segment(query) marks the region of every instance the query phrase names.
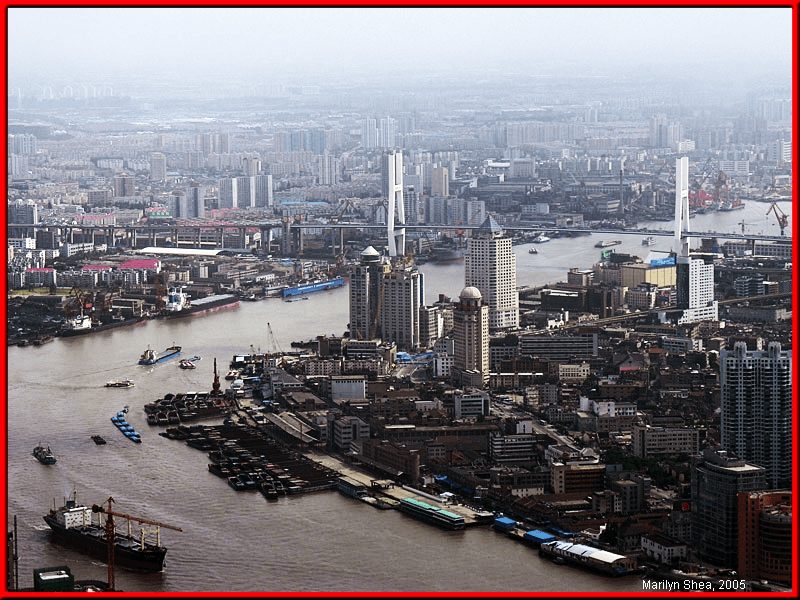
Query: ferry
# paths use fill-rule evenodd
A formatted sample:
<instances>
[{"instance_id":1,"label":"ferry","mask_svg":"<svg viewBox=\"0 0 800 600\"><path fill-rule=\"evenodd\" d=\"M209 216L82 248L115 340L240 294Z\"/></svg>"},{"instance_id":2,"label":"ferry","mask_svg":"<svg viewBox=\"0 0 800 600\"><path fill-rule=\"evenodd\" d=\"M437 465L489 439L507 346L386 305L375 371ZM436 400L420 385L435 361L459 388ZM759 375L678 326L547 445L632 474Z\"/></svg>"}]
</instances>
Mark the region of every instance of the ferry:
<instances>
[{"instance_id":1,"label":"ferry","mask_svg":"<svg viewBox=\"0 0 800 600\"><path fill-rule=\"evenodd\" d=\"M56 464L56 459L49 446L38 445L40 446L35 447L32 454L39 462L43 464L48 465Z\"/></svg>"},{"instance_id":2,"label":"ferry","mask_svg":"<svg viewBox=\"0 0 800 600\"><path fill-rule=\"evenodd\" d=\"M196 365L191 361L186 359L184 359L179 362L179 367L182 369L195 369Z\"/></svg>"},{"instance_id":3,"label":"ferry","mask_svg":"<svg viewBox=\"0 0 800 600\"><path fill-rule=\"evenodd\" d=\"M284 298L292 296L300 296L309 293L342 287L345 283L344 277L335 277L335 278L319 281L297 286L289 287L282 291L282 295Z\"/></svg>"},{"instance_id":4,"label":"ferry","mask_svg":"<svg viewBox=\"0 0 800 600\"><path fill-rule=\"evenodd\" d=\"M533 247L528 250L529 255L530 254L538 254L538 250L534 247Z\"/></svg>"},{"instance_id":5,"label":"ferry","mask_svg":"<svg viewBox=\"0 0 800 600\"><path fill-rule=\"evenodd\" d=\"M587 545L563 541L549 541L541 544L539 550L540 556L547 556L558 564L568 563L614 576L623 576L634 572L636 567L635 559L627 556L617 554Z\"/></svg>"},{"instance_id":6,"label":"ferry","mask_svg":"<svg viewBox=\"0 0 800 600\"><path fill-rule=\"evenodd\" d=\"M465 523L463 516L454 513L447 510L413 498L405 498L400 501L398 508L402 511L415 518L429 522L446 529L457 530L464 529Z\"/></svg>"},{"instance_id":7,"label":"ferry","mask_svg":"<svg viewBox=\"0 0 800 600\"><path fill-rule=\"evenodd\" d=\"M594 245L597 248L604 248L622 244L622 240L603 240Z\"/></svg>"},{"instance_id":8,"label":"ferry","mask_svg":"<svg viewBox=\"0 0 800 600\"><path fill-rule=\"evenodd\" d=\"M656 242L655 238L652 236L648 236L642 239L642 245L645 246L653 246Z\"/></svg>"}]
</instances>

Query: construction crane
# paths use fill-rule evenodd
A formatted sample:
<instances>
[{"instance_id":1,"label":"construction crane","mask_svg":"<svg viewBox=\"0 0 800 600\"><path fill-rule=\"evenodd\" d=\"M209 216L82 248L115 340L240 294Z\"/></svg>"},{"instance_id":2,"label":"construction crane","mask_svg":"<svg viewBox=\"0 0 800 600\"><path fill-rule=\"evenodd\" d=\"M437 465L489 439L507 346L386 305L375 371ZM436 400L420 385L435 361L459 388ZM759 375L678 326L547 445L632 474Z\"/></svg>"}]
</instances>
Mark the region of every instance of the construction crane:
<instances>
[{"instance_id":1,"label":"construction crane","mask_svg":"<svg viewBox=\"0 0 800 600\"><path fill-rule=\"evenodd\" d=\"M772 202L772 203L766 214L768 217L772 212L775 215L777 223L780 228L780 232L781 236L785 236L785 230L788 225L788 217L779 207L776 202Z\"/></svg>"},{"instance_id":2,"label":"construction crane","mask_svg":"<svg viewBox=\"0 0 800 600\"><path fill-rule=\"evenodd\" d=\"M105 526L106 539L108 555L107 561L108 575L108 591L115 591L114 568L115 542L116 531L114 521L114 516L124 519L128 521L129 538L130 536L130 522L133 521L143 524L155 525L157 538L156 545L160 547L160 527L164 527L176 531L183 531L181 528L157 521L117 512L112 509L112 505L115 501L112 496L107 499L108 509L101 505L92 505L92 513L101 513L107 515ZM142 544L144 544L144 534L142 529Z\"/></svg>"}]
</instances>

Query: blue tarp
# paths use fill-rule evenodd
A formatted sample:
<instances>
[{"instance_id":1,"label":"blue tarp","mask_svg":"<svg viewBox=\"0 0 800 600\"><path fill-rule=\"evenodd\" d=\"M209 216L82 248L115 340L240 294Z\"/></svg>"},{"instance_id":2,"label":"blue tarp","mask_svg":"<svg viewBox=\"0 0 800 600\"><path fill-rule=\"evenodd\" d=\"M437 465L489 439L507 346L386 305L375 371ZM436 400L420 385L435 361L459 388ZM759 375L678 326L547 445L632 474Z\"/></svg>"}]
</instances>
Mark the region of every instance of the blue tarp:
<instances>
[{"instance_id":1,"label":"blue tarp","mask_svg":"<svg viewBox=\"0 0 800 600\"><path fill-rule=\"evenodd\" d=\"M494 521L494 525L499 528L508 530L514 528L516 525L516 521L508 517L496 517Z\"/></svg>"},{"instance_id":2,"label":"blue tarp","mask_svg":"<svg viewBox=\"0 0 800 600\"><path fill-rule=\"evenodd\" d=\"M552 535L540 530L532 530L524 533L524 538L539 543L543 543L555 540L555 536Z\"/></svg>"}]
</instances>

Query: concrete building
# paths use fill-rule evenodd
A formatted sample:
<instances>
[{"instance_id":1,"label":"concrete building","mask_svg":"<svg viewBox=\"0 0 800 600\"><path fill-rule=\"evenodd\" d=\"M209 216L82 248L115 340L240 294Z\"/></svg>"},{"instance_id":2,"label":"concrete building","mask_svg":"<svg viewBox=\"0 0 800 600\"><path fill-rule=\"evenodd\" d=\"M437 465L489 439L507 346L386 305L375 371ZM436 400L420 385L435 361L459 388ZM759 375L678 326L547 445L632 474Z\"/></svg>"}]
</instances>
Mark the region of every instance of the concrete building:
<instances>
[{"instance_id":1,"label":"concrete building","mask_svg":"<svg viewBox=\"0 0 800 600\"><path fill-rule=\"evenodd\" d=\"M218 185L218 204L219 208L238 208L238 200L237 179L233 178L224 178L219 180Z\"/></svg>"},{"instance_id":2,"label":"concrete building","mask_svg":"<svg viewBox=\"0 0 800 600\"><path fill-rule=\"evenodd\" d=\"M542 335L528 334L519 336L519 355L525 355L560 360L576 358L581 359L589 359L598 355L598 336L595 332L590 334L568 335Z\"/></svg>"},{"instance_id":3,"label":"concrete building","mask_svg":"<svg viewBox=\"0 0 800 600\"><path fill-rule=\"evenodd\" d=\"M632 430L632 450L634 455L645 458L659 455L696 454L699 448L699 433L696 429L689 427L665 427L634 424Z\"/></svg>"},{"instance_id":4,"label":"concrete building","mask_svg":"<svg viewBox=\"0 0 800 600\"><path fill-rule=\"evenodd\" d=\"M197 218L205 218L205 205L206 187L193 182L186 188L185 193L186 212L181 214L182 217Z\"/></svg>"},{"instance_id":5,"label":"concrete building","mask_svg":"<svg viewBox=\"0 0 800 600\"><path fill-rule=\"evenodd\" d=\"M780 342L771 342L766 351L748 351L745 342L736 342L732 351L724 350L720 353L721 441L722 447L743 459L765 468L768 489L790 488L792 479L792 350L782 350Z\"/></svg>"},{"instance_id":6,"label":"concrete building","mask_svg":"<svg viewBox=\"0 0 800 600\"><path fill-rule=\"evenodd\" d=\"M692 470L691 490L693 519L692 523L693 545L700 558L716 565L729 568L738 568L738 493L743 492L760 491L766 488L765 470L761 467L751 464L730 455L725 450L707 448L695 463Z\"/></svg>"},{"instance_id":7,"label":"concrete building","mask_svg":"<svg viewBox=\"0 0 800 600\"><path fill-rule=\"evenodd\" d=\"M424 305L424 276L417 268L404 264L396 264L389 272L384 274L382 280L382 288L380 298L379 317L381 328L381 338L386 341L395 342L399 350L412 351L417 350L420 346L420 307Z\"/></svg>"},{"instance_id":8,"label":"concrete building","mask_svg":"<svg viewBox=\"0 0 800 600\"><path fill-rule=\"evenodd\" d=\"M436 196L445 197L449 196L449 175L447 167L436 166L438 167L433 167L431 174L431 196Z\"/></svg>"},{"instance_id":9,"label":"concrete building","mask_svg":"<svg viewBox=\"0 0 800 600\"><path fill-rule=\"evenodd\" d=\"M454 418L457 420L476 420L480 417L488 416L490 412L490 398L488 394L477 389L454 395Z\"/></svg>"},{"instance_id":10,"label":"concrete building","mask_svg":"<svg viewBox=\"0 0 800 600\"><path fill-rule=\"evenodd\" d=\"M118 197L135 196L135 177L125 174L121 174L113 177L114 196Z\"/></svg>"},{"instance_id":11,"label":"concrete building","mask_svg":"<svg viewBox=\"0 0 800 600\"><path fill-rule=\"evenodd\" d=\"M349 327L352 338L358 340L371 340L380 336L380 310L382 305L381 298L384 276L388 271L390 267L373 247L369 246L361 254L361 263L350 271L349 301L349 314L350 320Z\"/></svg>"},{"instance_id":12,"label":"concrete building","mask_svg":"<svg viewBox=\"0 0 800 600\"><path fill-rule=\"evenodd\" d=\"M156 152L151 154L150 159L150 181L163 182L166 178L166 156L162 153Z\"/></svg>"},{"instance_id":13,"label":"concrete building","mask_svg":"<svg viewBox=\"0 0 800 600\"><path fill-rule=\"evenodd\" d=\"M258 208L269 208L274 205L273 192L273 176L270 174L266 175L255 175L255 206Z\"/></svg>"},{"instance_id":14,"label":"concrete building","mask_svg":"<svg viewBox=\"0 0 800 600\"><path fill-rule=\"evenodd\" d=\"M504 236L502 229L490 215L478 229L473 232L473 237L469 238L465 260L465 286L477 288L480 292L484 301L489 307L489 330L516 329L519 325L519 298L517 290L516 258L513 252L511 239Z\"/></svg>"},{"instance_id":15,"label":"concrete building","mask_svg":"<svg viewBox=\"0 0 800 600\"><path fill-rule=\"evenodd\" d=\"M482 302L481 291L474 287L465 287L460 294L459 301L453 305L454 339L454 356L453 371L456 378L466 371L477 371L481 373L484 386L489 381L489 307Z\"/></svg>"},{"instance_id":16,"label":"concrete building","mask_svg":"<svg viewBox=\"0 0 800 600\"><path fill-rule=\"evenodd\" d=\"M355 416L349 416L341 415L336 417L330 422L329 439L335 449L341 452L350 452L350 442L364 440L368 440L370 436L370 430L369 425L359 418Z\"/></svg>"},{"instance_id":17,"label":"concrete building","mask_svg":"<svg viewBox=\"0 0 800 600\"><path fill-rule=\"evenodd\" d=\"M777 491L775 492L744 492L738 494L738 552L738 573L741 577L757 580L765 580L787 586L791 586L793 549L792 536L792 491Z\"/></svg>"},{"instance_id":18,"label":"concrete building","mask_svg":"<svg viewBox=\"0 0 800 600\"><path fill-rule=\"evenodd\" d=\"M236 206L239 208L252 208L256 206L256 195L255 197L256 188L255 177L252 176L236 177L236 191L237 199Z\"/></svg>"}]
</instances>

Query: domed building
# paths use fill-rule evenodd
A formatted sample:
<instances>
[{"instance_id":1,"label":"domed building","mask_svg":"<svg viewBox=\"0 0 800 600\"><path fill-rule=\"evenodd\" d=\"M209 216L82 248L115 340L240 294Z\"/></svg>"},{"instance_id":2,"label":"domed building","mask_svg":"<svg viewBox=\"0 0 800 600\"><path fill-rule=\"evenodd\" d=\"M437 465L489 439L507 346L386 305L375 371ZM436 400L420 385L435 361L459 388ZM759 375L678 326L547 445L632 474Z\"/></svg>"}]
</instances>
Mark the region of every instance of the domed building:
<instances>
[{"instance_id":1,"label":"domed building","mask_svg":"<svg viewBox=\"0 0 800 600\"><path fill-rule=\"evenodd\" d=\"M461 291L458 302L453 307L454 341L454 356L453 373L457 384L481 387L488 383L489 377L489 306L483 301L483 297L479 289L469 285Z\"/></svg>"}]
</instances>

